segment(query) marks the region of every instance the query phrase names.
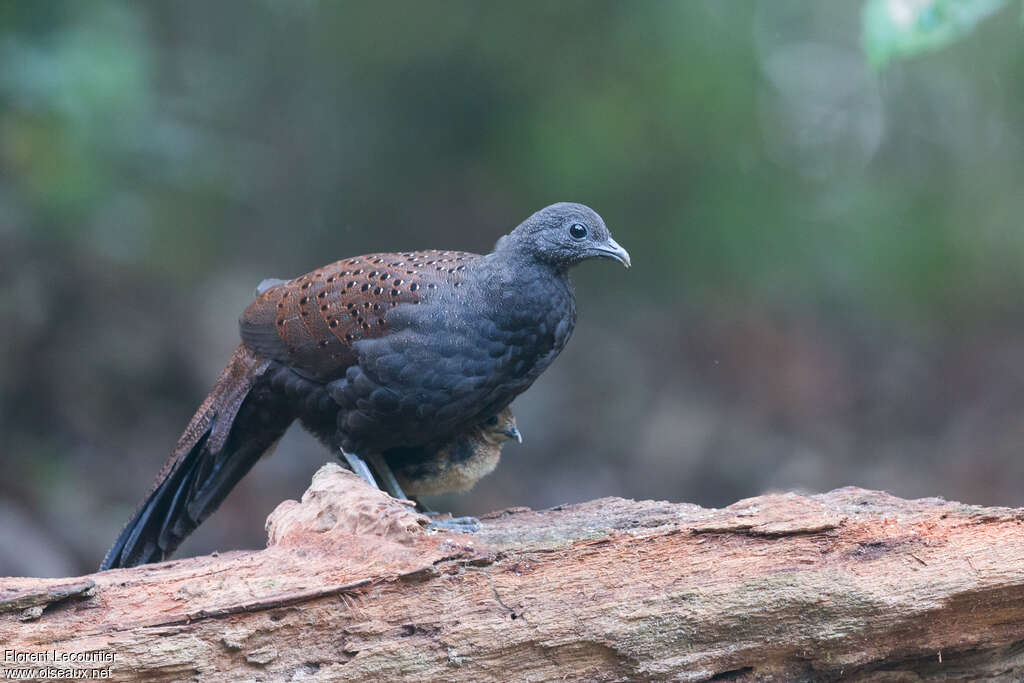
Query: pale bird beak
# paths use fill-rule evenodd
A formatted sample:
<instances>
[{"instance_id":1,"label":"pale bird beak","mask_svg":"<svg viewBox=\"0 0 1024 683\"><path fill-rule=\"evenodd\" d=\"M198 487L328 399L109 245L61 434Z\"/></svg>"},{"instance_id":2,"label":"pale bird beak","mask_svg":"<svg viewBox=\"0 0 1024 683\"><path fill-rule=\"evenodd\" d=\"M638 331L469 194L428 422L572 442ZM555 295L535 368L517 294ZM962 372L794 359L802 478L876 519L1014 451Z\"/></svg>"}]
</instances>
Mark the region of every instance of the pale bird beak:
<instances>
[{"instance_id":1,"label":"pale bird beak","mask_svg":"<svg viewBox=\"0 0 1024 683\"><path fill-rule=\"evenodd\" d=\"M524 441L521 433L516 426L513 425L502 431L503 434L507 436L510 440L514 439L520 444Z\"/></svg>"},{"instance_id":2,"label":"pale bird beak","mask_svg":"<svg viewBox=\"0 0 1024 683\"><path fill-rule=\"evenodd\" d=\"M595 247L598 256L604 258L609 258L618 261L627 269L631 267L631 260L628 252L609 236L604 246Z\"/></svg>"}]
</instances>

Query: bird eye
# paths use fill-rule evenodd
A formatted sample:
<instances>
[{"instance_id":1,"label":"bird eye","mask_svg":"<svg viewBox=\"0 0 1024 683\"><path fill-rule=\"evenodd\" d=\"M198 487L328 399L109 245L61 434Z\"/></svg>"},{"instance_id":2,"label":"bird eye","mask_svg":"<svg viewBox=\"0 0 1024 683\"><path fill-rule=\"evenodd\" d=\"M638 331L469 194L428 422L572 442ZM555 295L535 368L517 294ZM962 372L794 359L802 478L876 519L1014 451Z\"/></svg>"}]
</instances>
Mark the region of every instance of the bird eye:
<instances>
[{"instance_id":1,"label":"bird eye","mask_svg":"<svg viewBox=\"0 0 1024 683\"><path fill-rule=\"evenodd\" d=\"M497 426L498 422L499 421L497 416L492 416L485 422L486 426L492 427Z\"/></svg>"},{"instance_id":2,"label":"bird eye","mask_svg":"<svg viewBox=\"0 0 1024 683\"><path fill-rule=\"evenodd\" d=\"M569 231L572 238L578 240L583 239L587 234L587 228L583 225L579 223L575 223L570 226Z\"/></svg>"}]
</instances>

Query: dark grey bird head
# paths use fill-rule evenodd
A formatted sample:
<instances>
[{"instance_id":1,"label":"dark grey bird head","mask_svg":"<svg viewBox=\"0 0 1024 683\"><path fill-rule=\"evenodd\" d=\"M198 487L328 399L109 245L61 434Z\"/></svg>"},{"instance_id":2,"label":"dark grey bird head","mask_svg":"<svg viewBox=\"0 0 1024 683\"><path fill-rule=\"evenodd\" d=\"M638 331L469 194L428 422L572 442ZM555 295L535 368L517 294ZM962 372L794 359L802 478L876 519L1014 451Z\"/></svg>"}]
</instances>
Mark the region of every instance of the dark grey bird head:
<instances>
[{"instance_id":1,"label":"dark grey bird head","mask_svg":"<svg viewBox=\"0 0 1024 683\"><path fill-rule=\"evenodd\" d=\"M590 258L608 258L616 260L627 268L631 266L629 253L612 238L601 217L593 209L581 204L564 202L551 205L536 212L498 242L495 252L510 249L528 255L541 262L549 264L559 269L565 269Z\"/></svg>"}]
</instances>

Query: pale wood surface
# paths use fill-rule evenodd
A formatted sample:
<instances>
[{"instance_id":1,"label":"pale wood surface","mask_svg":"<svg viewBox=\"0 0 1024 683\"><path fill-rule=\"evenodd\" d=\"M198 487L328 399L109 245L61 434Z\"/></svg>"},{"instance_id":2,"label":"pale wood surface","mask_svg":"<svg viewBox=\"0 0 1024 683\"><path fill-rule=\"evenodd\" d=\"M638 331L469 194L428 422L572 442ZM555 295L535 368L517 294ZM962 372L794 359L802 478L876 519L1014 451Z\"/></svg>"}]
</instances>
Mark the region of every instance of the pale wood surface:
<instances>
[{"instance_id":1,"label":"pale wood surface","mask_svg":"<svg viewBox=\"0 0 1024 683\"><path fill-rule=\"evenodd\" d=\"M5 651L114 652L113 679L146 681L327 680L375 681L722 680L1022 680L1024 674L1024 510L974 507L937 499L903 500L878 492L847 488L816 496L766 495L716 510L683 504L606 499L543 511L515 509L489 515L476 536L426 531L424 518L332 464L317 473L302 502L286 501L268 518L269 548L258 552L231 552L67 579L0 578L0 656Z\"/></svg>"}]
</instances>

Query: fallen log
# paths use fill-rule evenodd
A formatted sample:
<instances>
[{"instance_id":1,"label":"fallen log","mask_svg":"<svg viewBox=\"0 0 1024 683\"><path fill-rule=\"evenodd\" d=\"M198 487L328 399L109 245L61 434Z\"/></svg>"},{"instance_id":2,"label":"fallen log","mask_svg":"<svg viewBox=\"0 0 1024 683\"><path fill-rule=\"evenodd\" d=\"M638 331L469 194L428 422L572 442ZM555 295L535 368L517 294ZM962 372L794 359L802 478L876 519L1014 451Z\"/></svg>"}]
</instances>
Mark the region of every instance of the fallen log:
<instances>
[{"instance_id":1,"label":"fallen log","mask_svg":"<svg viewBox=\"0 0 1024 683\"><path fill-rule=\"evenodd\" d=\"M846 488L819 495L775 494L744 500L723 509L611 498L541 511L518 508L489 514L476 535L430 531L425 518L332 464L318 471L301 502L285 501L267 519L269 546L263 551L223 553L65 579L0 578L0 670L95 668L117 681L338 680L357 681L738 680L1020 680L1024 673L1024 510L968 506L936 498L908 501L880 492Z\"/></svg>"}]
</instances>

